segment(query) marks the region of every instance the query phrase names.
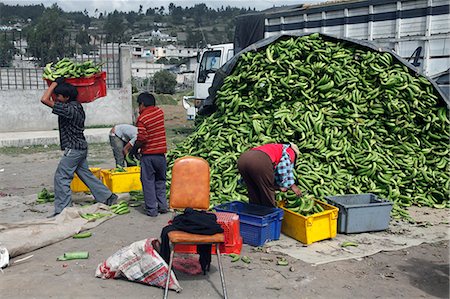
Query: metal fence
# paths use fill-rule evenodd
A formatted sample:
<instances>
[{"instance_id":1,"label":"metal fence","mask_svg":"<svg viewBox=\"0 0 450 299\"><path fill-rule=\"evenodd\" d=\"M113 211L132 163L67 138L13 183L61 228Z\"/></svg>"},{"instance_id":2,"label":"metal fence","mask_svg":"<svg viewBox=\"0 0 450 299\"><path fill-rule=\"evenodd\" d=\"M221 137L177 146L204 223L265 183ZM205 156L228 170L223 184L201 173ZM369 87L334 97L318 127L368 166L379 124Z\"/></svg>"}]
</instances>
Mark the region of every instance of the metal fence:
<instances>
[{"instance_id":1,"label":"metal fence","mask_svg":"<svg viewBox=\"0 0 450 299\"><path fill-rule=\"evenodd\" d=\"M46 82L42 77L43 73L42 60L36 58L31 55L28 47L27 36L23 36L22 32L17 30L4 31L0 33L0 42L13 44L15 49L15 54L13 59L8 67L0 67L0 90L21 89L44 89L48 86ZM60 59L66 57L75 62L83 62L88 60L92 60L96 63L102 63L102 70L107 73L107 84L108 88L120 88L122 84L121 76L120 47L119 43L107 43L102 36L89 36L89 53L85 53L80 45L76 43L75 38L69 34L66 42L73 51L67 54L62 53ZM38 49L41 55L46 49L43 47Z\"/></svg>"}]
</instances>

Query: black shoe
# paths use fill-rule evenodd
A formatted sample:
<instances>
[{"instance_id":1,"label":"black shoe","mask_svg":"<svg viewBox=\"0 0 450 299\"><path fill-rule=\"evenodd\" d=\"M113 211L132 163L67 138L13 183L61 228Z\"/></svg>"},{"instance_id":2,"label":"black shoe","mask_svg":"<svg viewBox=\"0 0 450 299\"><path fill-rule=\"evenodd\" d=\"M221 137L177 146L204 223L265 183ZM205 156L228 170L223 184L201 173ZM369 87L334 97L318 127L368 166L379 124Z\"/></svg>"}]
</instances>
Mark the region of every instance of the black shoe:
<instances>
[{"instance_id":1,"label":"black shoe","mask_svg":"<svg viewBox=\"0 0 450 299\"><path fill-rule=\"evenodd\" d=\"M147 216L153 217L157 217L159 215L157 214L147 214Z\"/></svg>"},{"instance_id":2,"label":"black shoe","mask_svg":"<svg viewBox=\"0 0 450 299\"><path fill-rule=\"evenodd\" d=\"M118 197L115 193L111 193L113 194L107 199L106 204L106 205L110 206L116 203L118 198Z\"/></svg>"},{"instance_id":3,"label":"black shoe","mask_svg":"<svg viewBox=\"0 0 450 299\"><path fill-rule=\"evenodd\" d=\"M54 214L52 214L48 216L45 217L47 218L53 218L57 216L58 215L60 214L52 213Z\"/></svg>"},{"instance_id":4,"label":"black shoe","mask_svg":"<svg viewBox=\"0 0 450 299\"><path fill-rule=\"evenodd\" d=\"M158 213L163 214L165 214L169 212L169 210L167 209L160 209L159 208Z\"/></svg>"}]
</instances>

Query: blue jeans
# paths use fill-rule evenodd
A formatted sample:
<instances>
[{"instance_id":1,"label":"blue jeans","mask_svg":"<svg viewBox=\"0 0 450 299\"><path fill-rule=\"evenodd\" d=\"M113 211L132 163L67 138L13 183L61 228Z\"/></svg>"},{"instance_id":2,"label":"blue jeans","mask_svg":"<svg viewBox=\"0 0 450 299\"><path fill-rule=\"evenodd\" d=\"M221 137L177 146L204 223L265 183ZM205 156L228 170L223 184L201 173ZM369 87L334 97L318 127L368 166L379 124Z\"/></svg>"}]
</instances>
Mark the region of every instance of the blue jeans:
<instances>
[{"instance_id":1,"label":"blue jeans","mask_svg":"<svg viewBox=\"0 0 450 299\"><path fill-rule=\"evenodd\" d=\"M54 214L58 214L62 212L63 209L71 205L72 202L70 185L73 179L75 172L81 180L89 188L95 199L97 201L101 203L106 203L107 199L112 195L112 192L97 178L94 175L89 169L87 161L87 150L75 150L66 148L56 170L54 180L55 201L54 202L55 210Z\"/></svg>"},{"instance_id":2,"label":"blue jeans","mask_svg":"<svg viewBox=\"0 0 450 299\"><path fill-rule=\"evenodd\" d=\"M143 189L146 211L147 215L154 216L158 215L158 210L166 210L168 206L166 196L166 168L167 168L165 155L161 154L153 155L143 155L141 159L141 181Z\"/></svg>"}]
</instances>

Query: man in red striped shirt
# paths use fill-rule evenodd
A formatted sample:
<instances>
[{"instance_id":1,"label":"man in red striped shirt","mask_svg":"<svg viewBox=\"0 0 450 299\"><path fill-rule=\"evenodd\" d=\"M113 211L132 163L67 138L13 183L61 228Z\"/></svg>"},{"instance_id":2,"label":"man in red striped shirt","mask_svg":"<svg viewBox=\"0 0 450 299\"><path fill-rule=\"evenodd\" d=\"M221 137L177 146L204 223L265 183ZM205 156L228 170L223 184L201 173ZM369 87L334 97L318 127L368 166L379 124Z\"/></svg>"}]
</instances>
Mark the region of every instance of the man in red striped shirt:
<instances>
[{"instance_id":1,"label":"man in red striped shirt","mask_svg":"<svg viewBox=\"0 0 450 299\"><path fill-rule=\"evenodd\" d=\"M143 189L146 212L148 216L155 217L160 213L168 213L168 208L166 194L166 171L167 167L165 153L167 152L166 135L164 123L164 114L163 110L155 106L155 98L151 93L144 92L139 95L137 99L139 106L139 116L136 123L138 130L137 139L129 155L136 156L138 148L140 149L141 157L141 181Z\"/></svg>"}]
</instances>

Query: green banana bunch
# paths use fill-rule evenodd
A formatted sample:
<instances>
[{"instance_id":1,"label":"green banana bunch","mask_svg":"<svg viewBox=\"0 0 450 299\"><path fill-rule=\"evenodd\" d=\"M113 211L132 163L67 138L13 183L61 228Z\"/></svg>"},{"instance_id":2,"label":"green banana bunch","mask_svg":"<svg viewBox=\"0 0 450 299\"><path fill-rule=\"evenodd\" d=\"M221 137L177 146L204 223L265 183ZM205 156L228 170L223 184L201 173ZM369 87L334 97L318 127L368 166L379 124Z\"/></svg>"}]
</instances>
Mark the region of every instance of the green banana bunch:
<instances>
[{"instance_id":1,"label":"green banana bunch","mask_svg":"<svg viewBox=\"0 0 450 299\"><path fill-rule=\"evenodd\" d=\"M75 63L67 58L63 58L56 63L51 62L47 64L44 68L43 74L43 78L53 81L59 77L72 78L89 77L100 72L101 72L101 67L104 63L97 64L91 60L79 63Z\"/></svg>"},{"instance_id":2,"label":"green banana bunch","mask_svg":"<svg viewBox=\"0 0 450 299\"><path fill-rule=\"evenodd\" d=\"M289 191L286 197L286 203L283 207L295 213L297 213L307 217L314 214L319 213L324 211L324 208L320 204L314 197L313 195L306 195L302 197L296 197L292 191ZM293 193L294 198L291 197Z\"/></svg>"},{"instance_id":3,"label":"green banana bunch","mask_svg":"<svg viewBox=\"0 0 450 299\"><path fill-rule=\"evenodd\" d=\"M215 99L216 111L210 115L197 117L195 131L167 154L168 161L167 190L170 191L171 169L176 158L189 155L205 158L210 164L210 174L211 206L235 200L248 201L246 187L238 183L239 175L236 164L241 153L255 146L272 142L290 141L296 143L302 153L296 162L295 171L298 186L319 200L323 200L326 195L372 193L395 203L391 215L395 218L410 219L406 208L412 205L440 208L450 207L450 165L448 141L450 137L448 109L445 103L431 83L424 77L414 73L388 53L379 52L344 41L331 41L317 33L305 36L281 39L257 51L250 51L241 55L231 74L224 79ZM283 194L277 193L277 200L283 200ZM303 203L310 209L310 201Z\"/></svg>"},{"instance_id":4,"label":"green banana bunch","mask_svg":"<svg viewBox=\"0 0 450 299\"><path fill-rule=\"evenodd\" d=\"M136 207L141 206L143 201L144 201L144 196L143 191L131 191L129 192L130 198L130 202L127 204L131 207Z\"/></svg>"},{"instance_id":5,"label":"green banana bunch","mask_svg":"<svg viewBox=\"0 0 450 299\"><path fill-rule=\"evenodd\" d=\"M125 214L130 213L129 206L127 202L123 200L122 200L117 203L118 204L111 205L111 211L116 214L121 215Z\"/></svg>"},{"instance_id":6,"label":"green banana bunch","mask_svg":"<svg viewBox=\"0 0 450 299\"><path fill-rule=\"evenodd\" d=\"M144 196L143 191L130 191L129 194L131 198L132 201L142 201L144 200Z\"/></svg>"},{"instance_id":7,"label":"green banana bunch","mask_svg":"<svg viewBox=\"0 0 450 299\"><path fill-rule=\"evenodd\" d=\"M135 158L131 158L129 154L127 154L125 155L125 159L126 161L128 166L134 166L132 165L139 166L140 166L140 160Z\"/></svg>"},{"instance_id":8,"label":"green banana bunch","mask_svg":"<svg viewBox=\"0 0 450 299\"><path fill-rule=\"evenodd\" d=\"M54 193L49 192L46 188L44 188L38 193L36 203L40 204L48 202L53 202L54 200Z\"/></svg>"},{"instance_id":9,"label":"green banana bunch","mask_svg":"<svg viewBox=\"0 0 450 299\"><path fill-rule=\"evenodd\" d=\"M127 170L123 167L120 165L116 165L116 168L112 169L111 168L111 173L115 173L126 172Z\"/></svg>"}]
</instances>

